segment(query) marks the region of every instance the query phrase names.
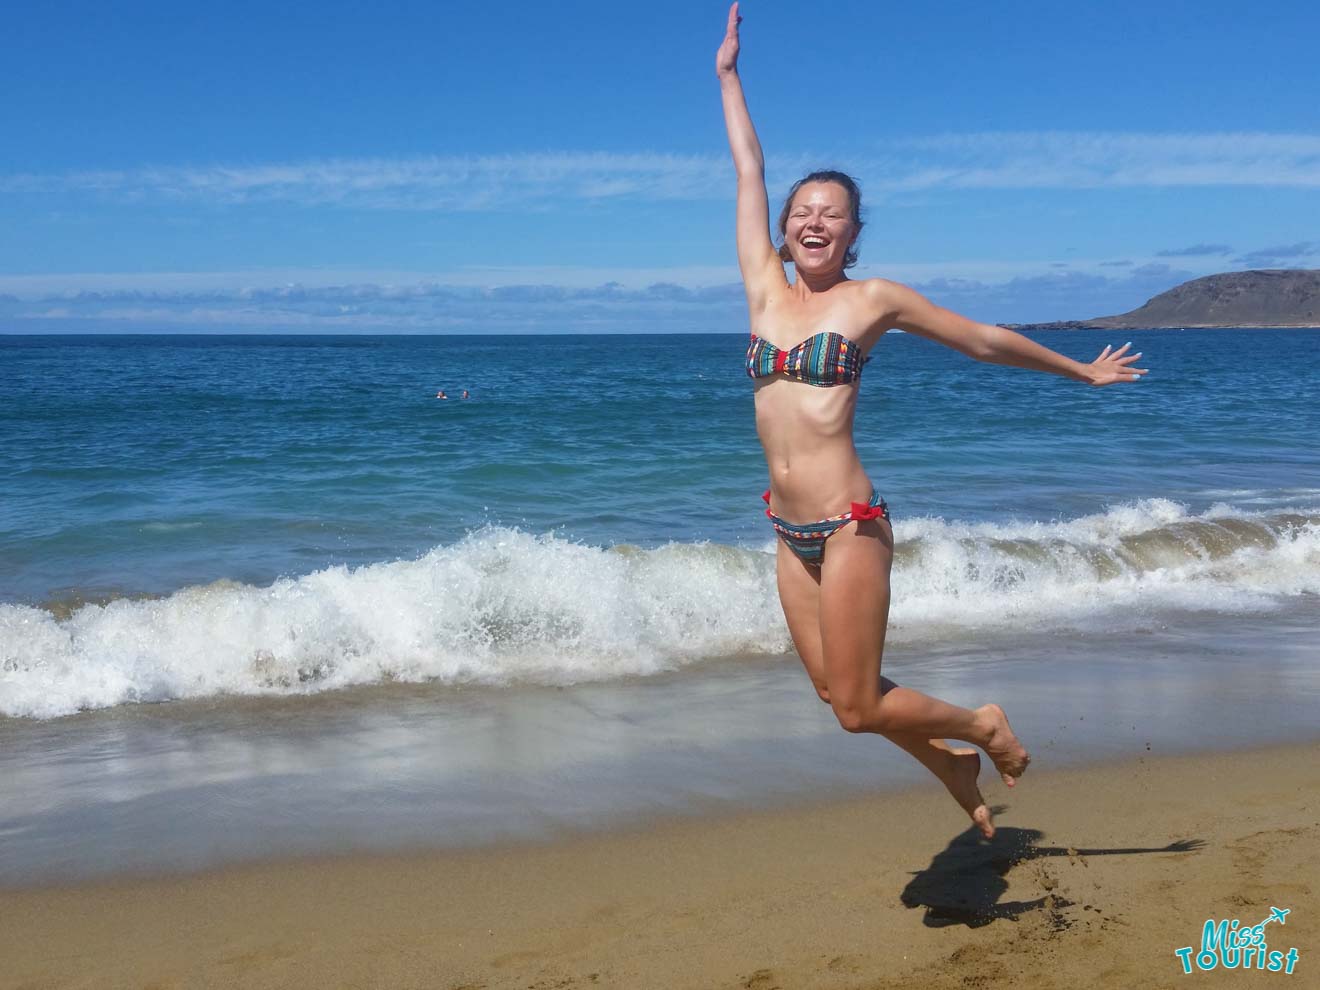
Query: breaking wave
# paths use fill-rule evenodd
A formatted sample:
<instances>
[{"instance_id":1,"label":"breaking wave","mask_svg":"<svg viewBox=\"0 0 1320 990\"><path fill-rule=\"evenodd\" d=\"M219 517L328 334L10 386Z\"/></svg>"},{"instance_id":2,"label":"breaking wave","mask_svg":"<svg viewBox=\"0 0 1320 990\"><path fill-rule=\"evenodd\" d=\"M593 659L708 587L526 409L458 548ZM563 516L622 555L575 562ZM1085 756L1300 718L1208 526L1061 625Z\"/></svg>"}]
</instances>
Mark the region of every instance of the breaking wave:
<instances>
[{"instance_id":1,"label":"breaking wave","mask_svg":"<svg viewBox=\"0 0 1320 990\"><path fill-rule=\"evenodd\" d=\"M131 599L84 605L61 617L50 609L0 604L0 714L42 719L117 704L221 695L296 694L390 681L433 682L456 685L563 684L650 674L712 659L781 652L791 648L775 593L773 559L768 551L705 543L605 549L513 529L488 527L415 560L332 568L258 587L222 581L151 600ZM963 523L933 518L899 520L891 641L921 642L993 629L1045 629L1172 610L1251 611L1273 608L1288 597L1320 593L1320 509L1249 513L1225 504L1193 516L1173 501L1152 499L1110 508L1104 513L1051 523Z\"/></svg>"}]
</instances>

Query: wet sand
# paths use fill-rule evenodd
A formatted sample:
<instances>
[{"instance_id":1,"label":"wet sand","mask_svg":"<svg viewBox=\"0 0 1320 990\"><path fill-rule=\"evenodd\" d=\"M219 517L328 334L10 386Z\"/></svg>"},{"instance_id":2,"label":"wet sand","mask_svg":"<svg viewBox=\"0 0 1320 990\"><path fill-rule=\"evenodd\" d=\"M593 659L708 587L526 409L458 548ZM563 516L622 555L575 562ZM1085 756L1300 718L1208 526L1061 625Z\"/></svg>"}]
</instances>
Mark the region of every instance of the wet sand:
<instances>
[{"instance_id":1,"label":"wet sand","mask_svg":"<svg viewBox=\"0 0 1320 990\"><path fill-rule=\"evenodd\" d=\"M896 654L888 667L899 680L966 704L1002 699L1037 760L1019 788L987 787L1001 831L985 844L941 788L880 739L842 734L791 658L756 658L615 684L458 693L402 684L313 698L135 706L45 722L0 721L0 988L344 987L546 990L582 987L794 990L798 988L1171 987L1185 980L1175 949L1197 946L1207 918L1263 921L1272 905L1292 911L1285 926L1270 926L1270 948L1300 953L1290 985L1307 986L1319 944L1320 743L1314 717L1320 692L1313 606L1285 612L1148 627L1097 637L997 637ZM1193 974L1208 985L1265 980L1266 974Z\"/></svg>"},{"instance_id":2,"label":"wet sand","mask_svg":"<svg viewBox=\"0 0 1320 990\"><path fill-rule=\"evenodd\" d=\"M1320 842L1320 742L1233 753L1137 759L1113 764L1028 774L1012 793L999 785L986 795L1000 807L998 837L986 844L963 828L950 801L932 787L801 807L762 810L556 840L435 853L277 861L177 876L0 892L0 987L178 987L535 988L771 988L1172 987L1185 980L1175 949L1198 945L1206 918L1262 921L1272 906L1290 909L1286 925L1268 928L1270 949L1299 951L1292 986L1306 985L1320 949L1320 869L1313 855ZM1225 973L1199 974L1207 984L1227 985Z\"/></svg>"}]
</instances>

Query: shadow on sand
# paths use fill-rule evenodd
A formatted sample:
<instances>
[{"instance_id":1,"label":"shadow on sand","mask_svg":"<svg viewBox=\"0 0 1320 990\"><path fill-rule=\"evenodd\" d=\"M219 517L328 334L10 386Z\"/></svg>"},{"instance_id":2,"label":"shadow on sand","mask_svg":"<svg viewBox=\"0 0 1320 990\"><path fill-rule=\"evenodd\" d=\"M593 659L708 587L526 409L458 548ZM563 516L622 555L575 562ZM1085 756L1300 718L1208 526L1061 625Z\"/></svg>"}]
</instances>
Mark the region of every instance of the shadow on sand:
<instances>
[{"instance_id":1,"label":"shadow on sand","mask_svg":"<svg viewBox=\"0 0 1320 990\"><path fill-rule=\"evenodd\" d=\"M954 838L946 848L934 857L928 867L915 873L901 894L902 903L909 908L926 907L924 924L932 928L964 923L967 927L980 927L1000 918L1015 920L1029 911L1046 911L1056 928L1069 926L1059 910L1071 904L1059 896L1048 892L1036 900L999 902L1009 886L1005 875L1016 865L1046 857L1078 857L1185 852L1200 849L1205 843L1198 839L1179 840L1163 847L1089 848L1082 849L1037 845L1044 833L1034 829L999 827L993 840L985 840L973 826ZM1005 807L994 807L991 811L998 816Z\"/></svg>"}]
</instances>

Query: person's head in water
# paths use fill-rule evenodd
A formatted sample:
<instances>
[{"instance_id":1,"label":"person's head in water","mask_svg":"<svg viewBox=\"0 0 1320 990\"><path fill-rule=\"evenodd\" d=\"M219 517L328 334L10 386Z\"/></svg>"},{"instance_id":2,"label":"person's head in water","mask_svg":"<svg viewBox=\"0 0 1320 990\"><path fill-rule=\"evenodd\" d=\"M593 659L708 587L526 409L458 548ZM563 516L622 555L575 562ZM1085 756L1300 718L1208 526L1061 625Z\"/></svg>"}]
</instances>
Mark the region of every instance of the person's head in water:
<instances>
[{"instance_id":1,"label":"person's head in water","mask_svg":"<svg viewBox=\"0 0 1320 990\"><path fill-rule=\"evenodd\" d=\"M783 261L792 261L800 272L823 274L833 270L843 271L857 264L856 240L864 224L861 218L861 193L856 181L844 173L831 170L813 171L796 182L790 190L778 219L778 229L783 241L778 254Z\"/></svg>"}]
</instances>

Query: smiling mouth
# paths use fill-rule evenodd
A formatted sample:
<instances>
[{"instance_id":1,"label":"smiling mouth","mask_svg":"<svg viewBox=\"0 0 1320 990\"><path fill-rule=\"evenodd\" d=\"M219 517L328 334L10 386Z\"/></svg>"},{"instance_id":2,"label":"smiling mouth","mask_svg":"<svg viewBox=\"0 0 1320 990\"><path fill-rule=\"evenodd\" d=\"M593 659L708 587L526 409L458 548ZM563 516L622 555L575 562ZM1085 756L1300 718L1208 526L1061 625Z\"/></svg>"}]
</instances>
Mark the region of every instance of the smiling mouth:
<instances>
[{"instance_id":1,"label":"smiling mouth","mask_svg":"<svg viewBox=\"0 0 1320 990\"><path fill-rule=\"evenodd\" d=\"M828 243L825 239L813 236L801 239L801 243L804 247L811 248L822 248L826 247Z\"/></svg>"}]
</instances>

